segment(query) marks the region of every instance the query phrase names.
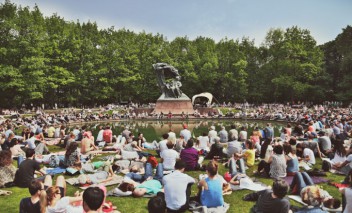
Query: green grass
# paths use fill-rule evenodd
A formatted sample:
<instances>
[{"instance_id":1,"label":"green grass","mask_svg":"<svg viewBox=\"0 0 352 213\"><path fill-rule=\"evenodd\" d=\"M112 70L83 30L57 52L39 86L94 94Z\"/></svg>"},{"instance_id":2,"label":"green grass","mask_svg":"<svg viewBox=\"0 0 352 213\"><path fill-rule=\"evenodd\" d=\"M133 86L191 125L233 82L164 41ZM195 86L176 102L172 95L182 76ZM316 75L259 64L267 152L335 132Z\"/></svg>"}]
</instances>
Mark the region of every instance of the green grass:
<instances>
[{"instance_id":1,"label":"green grass","mask_svg":"<svg viewBox=\"0 0 352 213\"><path fill-rule=\"evenodd\" d=\"M117 208L117 209L123 213L127 213L131 212L140 213L147 212L147 206L148 198L119 197L108 197L107 200L110 200ZM0 200L0 205L1 207L0 212L19 212L19 203L22 198L30 196L29 195L28 189L24 189L16 187L10 188L5 188L5 190L9 190L13 192L11 196L2 196ZM250 212L250 208L254 205L254 202L247 202L242 200L242 197L246 194L252 192L248 190L242 190L240 191L236 191L229 195L224 195L225 202L230 203L230 210L227 212L242 212L240 213ZM321 187L326 190L334 197L341 198L341 196L337 188L334 187L327 184L321 184ZM341 181L344 177L328 173L327 179L337 182ZM67 184L67 195L72 196L79 188ZM193 177L198 179L198 175L205 172L196 171L198 172L192 171L194 172L185 172ZM272 180L264 178L259 178L260 181L268 185L272 185ZM228 169L221 164L219 168L219 173L223 175ZM247 170L247 174L252 177L253 171L257 168L257 164L255 166ZM53 146L49 148L53 152L62 150L56 146ZM317 163L315 168L321 168L321 159L317 159ZM197 190L194 185L192 188L192 196L197 194ZM291 205L300 206L298 203L291 201ZM113 186L109 186L108 189L109 190L115 187ZM97 156L95 160L97 160L101 157ZM69 176L65 176L66 178L70 178ZM208 161L203 162L207 163Z\"/></svg>"}]
</instances>

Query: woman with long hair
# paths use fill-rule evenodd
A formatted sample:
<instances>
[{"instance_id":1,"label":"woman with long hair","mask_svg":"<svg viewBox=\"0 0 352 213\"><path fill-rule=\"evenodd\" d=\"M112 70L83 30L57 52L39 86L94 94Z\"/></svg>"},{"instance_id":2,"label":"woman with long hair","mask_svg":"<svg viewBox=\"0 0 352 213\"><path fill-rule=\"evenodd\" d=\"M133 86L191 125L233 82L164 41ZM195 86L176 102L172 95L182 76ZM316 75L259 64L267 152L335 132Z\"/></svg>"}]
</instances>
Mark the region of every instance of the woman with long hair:
<instances>
[{"instance_id":1,"label":"woman with long hair","mask_svg":"<svg viewBox=\"0 0 352 213\"><path fill-rule=\"evenodd\" d=\"M80 154L78 150L78 146L77 142L71 142L67 149L67 150L65 154L64 163L63 161L64 166L69 167L74 165L74 163L80 161Z\"/></svg>"},{"instance_id":2,"label":"woman with long hair","mask_svg":"<svg viewBox=\"0 0 352 213\"><path fill-rule=\"evenodd\" d=\"M58 186L51 186L41 193L40 198L40 209L41 213L56 213L58 212L63 213L67 213L71 212L71 209L75 207L71 206L76 202L82 201L82 193L78 193L78 192L75 193L75 197L71 197L65 196L62 193L62 192Z\"/></svg>"},{"instance_id":3,"label":"woman with long hair","mask_svg":"<svg viewBox=\"0 0 352 213\"><path fill-rule=\"evenodd\" d=\"M10 150L2 150L4 151L0 151L0 187L7 187L13 185L14 177L15 179L15 174L17 169L12 165L12 155Z\"/></svg>"}]
</instances>

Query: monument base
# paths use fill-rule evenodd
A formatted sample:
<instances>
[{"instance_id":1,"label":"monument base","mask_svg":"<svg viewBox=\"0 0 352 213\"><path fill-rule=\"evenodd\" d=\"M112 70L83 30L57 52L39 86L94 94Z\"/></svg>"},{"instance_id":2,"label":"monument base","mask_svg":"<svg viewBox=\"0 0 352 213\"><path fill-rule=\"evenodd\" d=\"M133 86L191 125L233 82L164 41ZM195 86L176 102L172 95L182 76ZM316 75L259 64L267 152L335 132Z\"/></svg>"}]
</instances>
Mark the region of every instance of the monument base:
<instances>
[{"instance_id":1,"label":"monument base","mask_svg":"<svg viewBox=\"0 0 352 213\"><path fill-rule=\"evenodd\" d=\"M189 115L194 114L194 111L192 103L190 99L184 98L175 99L171 98L170 99L166 98L159 98L156 103L156 106L153 112L154 113L160 114L162 112L166 115L170 112L174 115L181 115L182 113L186 114L188 113Z\"/></svg>"}]
</instances>

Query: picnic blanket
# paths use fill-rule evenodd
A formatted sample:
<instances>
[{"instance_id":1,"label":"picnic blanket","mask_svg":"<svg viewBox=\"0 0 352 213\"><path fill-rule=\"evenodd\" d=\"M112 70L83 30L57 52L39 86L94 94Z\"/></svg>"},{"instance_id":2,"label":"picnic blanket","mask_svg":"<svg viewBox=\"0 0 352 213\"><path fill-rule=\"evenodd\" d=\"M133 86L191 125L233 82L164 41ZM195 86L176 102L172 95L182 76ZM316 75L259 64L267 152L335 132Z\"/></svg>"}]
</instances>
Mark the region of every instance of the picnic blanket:
<instances>
[{"instance_id":1,"label":"picnic blanket","mask_svg":"<svg viewBox=\"0 0 352 213\"><path fill-rule=\"evenodd\" d=\"M289 198L303 205L304 206L309 206L305 203L304 203L299 195L288 195ZM324 207L321 208L324 210L330 212L342 212L342 208L341 206L337 209L332 209Z\"/></svg>"},{"instance_id":2,"label":"picnic blanket","mask_svg":"<svg viewBox=\"0 0 352 213\"><path fill-rule=\"evenodd\" d=\"M246 189L253 191L259 191L267 189L268 187L267 185L263 183L258 181L253 181L252 179L252 182L248 181L242 181L242 183L240 179L240 185L236 185L230 184L232 191L234 191Z\"/></svg>"},{"instance_id":3,"label":"picnic blanket","mask_svg":"<svg viewBox=\"0 0 352 213\"><path fill-rule=\"evenodd\" d=\"M329 185L336 186L334 187L341 189L339 188L344 188L349 187L349 184L338 183L336 182L331 182L333 183L329 183Z\"/></svg>"},{"instance_id":4,"label":"picnic blanket","mask_svg":"<svg viewBox=\"0 0 352 213\"><path fill-rule=\"evenodd\" d=\"M318 176L311 176L312 180L313 180L314 184L324 183L328 182L328 180L322 177ZM286 183L290 185L292 182L294 176L287 176L283 179L287 182Z\"/></svg>"},{"instance_id":5,"label":"picnic blanket","mask_svg":"<svg viewBox=\"0 0 352 213\"><path fill-rule=\"evenodd\" d=\"M51 175L60 174L64 173L66 170L65 168L61 167L58 167L54 168L48 168L45 170L47 174Z\"/></svg>"},{"instance_id":6,"label":"picnic blanket","mask_svg":"<svg viewBox=\"0 0 352 213\"><path fill-rule=\"evenodd\" d=\"M228 210L230 206L230 204L226 203L225 202L223 206L215 207L213 207L209 208L205 206L201 206L198 202L198 205L194 206L193 206L195 202L193 200L193 204L191 201L190 205L190 209L189 210L194 213L226 213Z\"/></svg>"},{"instance_id":7,"label":"picnic blanket","mask_svg":"<svg viewBox=\"0 0 352 213\"><path fill-rule=\"evenodd\" d=\"M98 184L101 185L108 186L112 185L119 184L123 181L123 177L122 176L114 175L112 180L102 183ZM72 178L66 179L66 182L70 184L71 185L79 185L78 179L79 178L76 177ZM82 186L78 188L85 189L89 187L90 186Z\"/></svg>"}]
</instances>

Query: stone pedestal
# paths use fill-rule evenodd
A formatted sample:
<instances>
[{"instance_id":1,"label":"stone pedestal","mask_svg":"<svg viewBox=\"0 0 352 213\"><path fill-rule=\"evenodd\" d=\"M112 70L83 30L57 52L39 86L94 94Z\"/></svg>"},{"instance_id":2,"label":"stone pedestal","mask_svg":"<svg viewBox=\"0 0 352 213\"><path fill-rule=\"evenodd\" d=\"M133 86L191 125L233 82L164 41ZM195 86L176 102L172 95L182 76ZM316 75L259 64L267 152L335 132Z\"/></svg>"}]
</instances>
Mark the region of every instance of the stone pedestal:
<instances>
[{"instance_id":1,"label":"stone pedestal","mask_svg":"<svg viewBox=\"0 0 352 213\"><path fill-rule=\"evenodd\" d=\"M172 98L165 98L162 96L157 100L155 109L154 109L153 113L155 113L159 114L162 112L166 115L170 112L174 115L181 115L182 113L187 114L187 113L190 115L194 113L194 111L192 103L190 98L183 94L181 98L176 98L178 99Z\"/></svg>"}]
</instances>

